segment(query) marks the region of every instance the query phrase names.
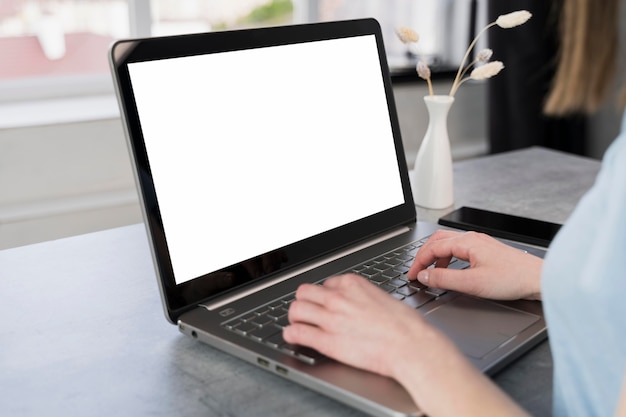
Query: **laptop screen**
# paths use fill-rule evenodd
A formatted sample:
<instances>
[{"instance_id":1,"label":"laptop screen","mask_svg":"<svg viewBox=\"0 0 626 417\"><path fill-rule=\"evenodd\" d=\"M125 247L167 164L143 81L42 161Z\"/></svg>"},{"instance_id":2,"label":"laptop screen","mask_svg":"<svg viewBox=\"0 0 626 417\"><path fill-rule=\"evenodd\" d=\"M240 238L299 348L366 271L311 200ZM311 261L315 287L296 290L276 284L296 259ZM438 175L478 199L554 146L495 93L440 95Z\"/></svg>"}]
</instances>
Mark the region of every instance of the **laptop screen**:
<instances>
[{"instance_id":1,"label":"laptop screen","mask_svg":"<svg viewBox=\"0 0 626 417\"><path fill-rule=\"evenodd\" d=\"M117 42L111 49L111 63L137 177L155 261L169 310L180 309L257 279L261 279L416 219L379 27L371 18L366 20L134 40Z\"/></svg>"},{"instance_id":2,"label":"laptop screen","mask_svg":"<svg viewBox=\"0 0 626 417\"><path fill-rule=\"evenodd\" d=\"M128 66L176 282L181 283L399 205L404 202L375 37L363 36L135 63Z\"/></svg>"}]
</instances>

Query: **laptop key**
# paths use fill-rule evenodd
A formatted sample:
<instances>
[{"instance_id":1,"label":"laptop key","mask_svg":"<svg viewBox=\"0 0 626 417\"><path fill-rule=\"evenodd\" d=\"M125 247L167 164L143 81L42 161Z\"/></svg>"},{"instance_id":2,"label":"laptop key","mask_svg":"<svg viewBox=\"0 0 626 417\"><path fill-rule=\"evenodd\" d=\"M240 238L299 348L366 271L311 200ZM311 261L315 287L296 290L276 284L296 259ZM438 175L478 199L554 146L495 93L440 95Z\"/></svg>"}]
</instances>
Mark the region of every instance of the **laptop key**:
<instances>
[{"instance_id":1,"label":"laptop key","mask_svg":"<svg viewBox=\"0 0 626 417\"><path fill-rule=\"evenodd\" d=\"M453 269L460 270L468 268L471 265L467 262L462 260L456 259L448 265L449 270L450 269Z\"/></svg>"},{"instance_id":2,"label":"laptop key","mask_svg":"<svg viewBox=\"0 0 626 417\"><path fill-rule=\"evenodd\" d=\"M426 293L431 294L435 296L439 296L443 295L447 293L447 290L443 289L429 287L425 289L425 291Z\"/></svg>"},{"instance_id":3,"label":"laptop key","mask_svg":"<svg viewBox=\"0 0 626 417\"><path fill-rule=\"evenodd\" d=\"M407 297L402 301L411 307L416 309L424 305L430 301L436 298L434 295L429 294L420 291L413 294Z\"/></svg>"},{"instance_id":4,"label":"laptop key","mask_svg":"<svg viewBox=\"0 0 626 417\"><path fill-rule=\"evenodd\" d=\"M388 260L385 263L391 267L398 266L402 264L404 262L396 258L393 258Z\"/></svg>"},{"instance_id":5,"label":"laptop key","mask_svg":"<svg viewBox=\"0 0 626 417\"><path fill-rule=\"evenodd\" d=\"M385 263L379 263L375 265L372 268L378 271L382 272L386 270L391 268L391 266Z\"/></svg>"},{"instance_id":6,"label":"laptop key","mask_svg":"<svg viewBox=\"0 0 626 417\"><path fill-rule=\"evenodd\" d=\"M271 326L267 326L255 329L248 334L250 337L258 341L262 341L270 337L279 332L283 330L275 326L269 325Z\"/></svg>"},{"instance_id":7,"label":"laptop key","mask_svg":"<svg viewBox=\"0 0 626 417\"><path fill-rule=\"evenodd\" d=\"M226 323L224 325L227 329L232 330L236 330L234 329L242 323L242 321L238 319L237 320L233 320Z\"/></svg>"},{"instance_id":8,"label":"laptop key","mask_svg":"<svg viewBox=\"0 0 626 417\"><path fill-rule=\"evenodd\" d=\"M314 364L320 359L325 356L313 349L306 347L300 346L296 346L295 351L295 356L301 359L310 364Z\"/></svg>"},{"instance_id":9,"label":"laptop key","mask_svg":"<svg viewBox=\"0 0 626 417\"><path fill-rule=\"evenodd\" d=\"M428 288L427 286L416 280L412 281L409 281L408 284L411 287L418 290L423 290Z\"/></svg>"},{"instance_id":10,"label":"laptop key","mask_svg":"<svg viewBox=\"0 0 626 417\"><path fill-rule=\"evenodd\" d=\"M405 255L401 255L395 258L397 259L397 260L402 262L406 262L414 260L413 259L413 257Z\"/></svg>"},{"instance_id":11,"label":"laptop key","mask_svg":"<svg viewBox=\"0 0 626 417\"><path fill-rule=\"evenodd\" d=\"M267 306L272 310L275 310L283 307L284 305L282 301L277 301L275 302L271 303Z\"/></svg>"},{"instance_id":12,"label":"laptop key","mask_svg":"<svg viewBox=\"0 0 626 417\"><path fill-rule=\"evenodd\" d=\"M235 332L239 333L243 335L247 335L254 330L258 329L259 327L253 324L248 322L249 323L242 323L238 326L234 328Z\"/></svg>"},{"instance_id":13,"label":"laptop key","mask_svg":"<svg viewBox=\"0 0 626 417\"><path fill-rule=\"evenodd\" d=\"M272 335L265 339L264 338L264 342L272 347L277 349L279 348L286 343L282 336L282 331L279 331L279 332Z\"/></svg>"},{"instance_id":14,"label":"laptop key","mask_svg":"<svg viewBox=\"0 0 626 417\"><path fill-rule=\"evenodd\" d=\"M270 324L274 323L274 320L266 315L264 316L260 316L255 319L251 321L251 323L257 326L262 327L270 325Z\"/></svg>"},{"instance_id":15,"label":"laptop key","mask_svg":"<svg viewBox=\"0 0 626 417\"><path fill-rule=\"evenodd\" d=\"M396 292L405 296L410 296L417 292L417 290L408 286L403 286L405 287L398 288L396 291Z\"/></svg>"},{"instance_id":16,"label":"laptop key","mask_svg":"<svg viewBox=\"0 0 626 417\"><path fill-rule=\"evenodd\" d=\"M283 317L287 316L287 312L283 309L279 309L281 310L276 310L267 314L267 317L275 321L276 321Z\"/></svg>"},{"instance_id":17,"label":"laptop key","mask_svg":"<svg viewBox=\"0 0 626 417\"><path fill-rule=\"evenodd\" d=\"M256 314L249 314L245 316L240 319L245 322L249 322L258 317Z\"/></svg>"},{"instance_id":18,"label":"laptop key","mask_svg":"<svg viewBox=\"0 0 626 417\"><path fill-rule=\"evenodd\" d=\"M366 265L361 265L357 266L356 265L353 269L352 267L352 272L354 272L356 274L360 274L364 269L368 269L364 266Z\"/></svg>"},{"instance_id":19,"label":"laptop key","mask_svg":"<svg viewBox=\"0 0 626 417\"><path fill-rule=\"evenodd\" d=\"M254 313L260 316L261 315L267 314L270 310L268 306L263 306L254 311Z\"/></svg>"},{"instance_id":20,"label":"laptop key","mask_svg":"<svg viewBox=\"0 0 626 417\"><path fill-rule=\"evenodd\" d=\"M376 275L378 276L369 277L369 281L370 281L378 285L380 285L389 280L381 275Z\"/></svg>"},{"instance_id":21,"label":"laptop key","mask_svg":"<svg viewBox=\"0 0 626 417\"><path fill-rule=\"evenodd\" d=\"M403 286L407 285L407 282L399 279L393 279L389 281L386 284L393 286L397 288L403 287Z\"/></svg>"},{"instance_id":22,"label":"laptop key","mask_svg":"<svg viewBox=\"0 0 626 417\"><path fill-rule=\"evenodd\" d=\"M394 268L394 270L402 274L406 274L409 270L409 267L403 265L399 265Z\"/></svg>"},{"instance_id":23,"label":"laptop key","mask_svg":"<svg viewBox=\"0 0 626 417\"><path fill-rule=\"evenodd\" d=\"M370 278L379 274L380 274L380 271L374 269L370 267L371 268L368 268L359 272L359 274L369 279Z\"/></svg>"},{"instance_id":24,"label":"laptop key","mask_svg":"<svg viewBox=\"0 0 626 417\"><path fill-rule=\"evenodd\" d=\"M283 328L289 325L289 322L288 317L286 314L275 321L275 324L281 328Z\"/></svg>"},{"instance_id":25,"label":"laptop key","mask_svg":"<svg viewBox=\"0 0 626 417\"><path fill-rule=\"evenodd\" d=\"M386 278L389 279L394 279L400 277L401 273L393 270L388 270L384 272L383 272L381 276Z\"/></svg>"},{"instance_id":26,"label":"laptop key","mask_svg":"<svg viewBox=\"0 0 626 417\"><path fill-rule=\"evenodd\" d=\"M271 347L293 356L309 364L313 364L325 356L310 348L291 344L286 342L282 336L282 331L280 330L276 333L271 335L264 340L265 343Z\"/></svg>"},{"instance_id":27,"label":"laptop key","mask_svg":"<svg viewBox=\"0 0 626 417\"><path fill-rule=\"evenodd\" d=\"M295 300L295 296L294 294L290 294L289 296L284 297L279 301L281 301L285 304L288 305L293 301Z\"/></svg>"}]
</instances>

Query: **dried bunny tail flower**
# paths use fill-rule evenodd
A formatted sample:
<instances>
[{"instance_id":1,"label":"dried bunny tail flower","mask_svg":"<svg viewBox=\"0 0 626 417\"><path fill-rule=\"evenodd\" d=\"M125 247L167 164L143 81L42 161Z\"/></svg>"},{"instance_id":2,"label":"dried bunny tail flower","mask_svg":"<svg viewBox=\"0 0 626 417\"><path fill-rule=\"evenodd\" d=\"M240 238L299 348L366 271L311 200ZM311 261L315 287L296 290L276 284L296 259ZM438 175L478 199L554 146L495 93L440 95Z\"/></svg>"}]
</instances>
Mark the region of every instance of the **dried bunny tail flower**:
<instances>
[{"instance_id":1,"label":"dried bunny tail flower","mask_svg":"<svg viewBox=\"0 0 626 417\"><path fill-rule=\"evenodd\" d=\"M523 24L531 18L532 14L525 10L521 10L502 15L500 15L495 22L499 27L504 28L510 28L518 26Z\"/></svg>"},{"instance_id":2,"label":"dried bunny tail flower","mask_svg":"<svg viewBox=\"0 0 626 417\"><path fill-rule=\"evenodd\" d=\"M486 49L483 49L479 52L478 53L476 57L476 62L483 63L488 63L491 58L493 54L493 53L492 49L488 48L484 48Z\"/></svg>"},{"instance_id":3,"label":"dried bunny tail flower","mask_svg":"<svg viewBox=\"0 0 626 417\"><path fill-rule=\"evenodd\" d=\"M431 73L430 69L427 64L422 61L419 61L416 66L416 70L418 74L418 76L427 81L428 86L429 90L429 94L432 96L434 94L431 79Z\"/></svg>"},{"instance_id":4,"label":"dried bunny tail flower","mask_svg":"<svg viewBox=\"0 0 626 417\"><path fill-rule=\"evenodd\" d=\"M420 77L425 80L429 79L431 77L431 73L430 69L427 64L422 61L419 61L416 66L416 70L419 76Z\"/></svg>"},{"instance_id":5,"label":"dried bunny tail flower","mask_svg":"<svg viewBox=\"0 0 626 417\"><path fill-rule=\"evenodd\" d=\"M481 66L476 68L470 73L470 78L476 80L482 80L490 78L494 76L500 72L504 67L503 63L500 61L494 61Z\"/></svg>"},{"instance_id":6,"label":"dried bunny tail flower","mask_svg":"<svg viewBox=\"0 0 626 417\"><path fill-rule=\"evenodd\" d=\"M402 26L397 29L396 33L398 37L402 42L406 44L411 43L417 43L419 40L419 35L413 30L407 27L403 26Z\"/></svg>"}]
</instances>

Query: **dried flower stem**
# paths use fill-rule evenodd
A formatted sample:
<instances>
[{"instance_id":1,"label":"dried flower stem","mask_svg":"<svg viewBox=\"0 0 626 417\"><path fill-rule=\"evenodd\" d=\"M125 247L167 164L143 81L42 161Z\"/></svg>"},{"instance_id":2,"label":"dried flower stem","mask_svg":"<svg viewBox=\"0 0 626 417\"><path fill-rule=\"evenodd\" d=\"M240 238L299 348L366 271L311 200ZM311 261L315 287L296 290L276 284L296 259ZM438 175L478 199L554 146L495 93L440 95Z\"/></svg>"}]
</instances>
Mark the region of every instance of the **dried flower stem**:
<instances>
[{"instance_id":1,"label":"dried flower stem","mask_svg":"<svg viewBox=\"0 0 626 417\"><path fill-rule=\"evenodd\" d=\"M453 89L451 89L450 95L453 96L456 92L464 80L468 80L464 78L469 70L477 63L480 62L478 59L476 59L473 61L464 68L463 69L459 77L458 78L459 80L455 88L453 84Z\"/></svg>"},{"instance_id":2,"label":"dried flower stem","mask_svg":"<svg viewBox=\"0 0 626 417\"><path fill-rule=\"evenodd\" d=\"M476 36L470 44L461 62L449 94L450 96L454 96L460 85L463 69L465 68L465 64L471 52L480 36L490 28L496 25L496 22L492 22L481 30Z\"/></svg>"},{"instance_id":3,"label":"dried flower stem","mask_svg":"<svg viewBox=\"0 0 626 417\"><path fill-rule=\"evenodd\" d=\"M476 58L469 64L464 68L461 74L460 79L463 79L469 70L478 63L484 63L482 64L488 63L492 55L493 51L489 48L485 48L478 53Z\"/></svg>"},{"instance_id":4,"label":"dried flower stem","mask_svg":"<svg viewBox=\"0 0 626 417\"><path fill-rule=\"evenodd\" d=\"M494 61L478 67L474 69L468 77L464 78L458 83L457 88L465 82L470 79L478 80L482 80L490 78L498 74L504 67L503 63L500 61Z\"/></svg>"}]
</instances>

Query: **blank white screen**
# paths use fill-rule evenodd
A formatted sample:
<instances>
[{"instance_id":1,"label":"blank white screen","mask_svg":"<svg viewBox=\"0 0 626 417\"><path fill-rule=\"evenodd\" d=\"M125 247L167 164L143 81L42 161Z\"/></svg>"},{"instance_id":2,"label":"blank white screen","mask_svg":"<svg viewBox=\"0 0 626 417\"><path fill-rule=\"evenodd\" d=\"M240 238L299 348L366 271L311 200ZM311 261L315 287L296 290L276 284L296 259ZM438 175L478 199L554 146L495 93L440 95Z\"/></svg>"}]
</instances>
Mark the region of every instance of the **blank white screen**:
<instances>
[{"instance_id":1,"label":"blank white screen","mask_svg":"<svg viewBox=\"0 0 626 417\"><path fill-rule=\"evenodd\" d=\"M370 35L357 37L128 64L130 75L176 281L178 284L398 205L404 202L375 37Z\"/></svg>"}]
</instances>

